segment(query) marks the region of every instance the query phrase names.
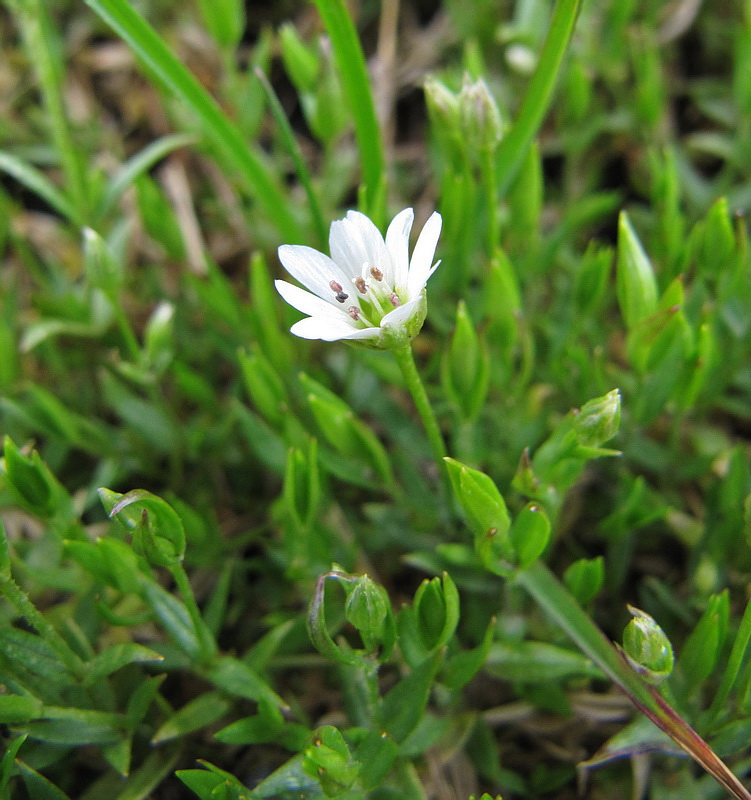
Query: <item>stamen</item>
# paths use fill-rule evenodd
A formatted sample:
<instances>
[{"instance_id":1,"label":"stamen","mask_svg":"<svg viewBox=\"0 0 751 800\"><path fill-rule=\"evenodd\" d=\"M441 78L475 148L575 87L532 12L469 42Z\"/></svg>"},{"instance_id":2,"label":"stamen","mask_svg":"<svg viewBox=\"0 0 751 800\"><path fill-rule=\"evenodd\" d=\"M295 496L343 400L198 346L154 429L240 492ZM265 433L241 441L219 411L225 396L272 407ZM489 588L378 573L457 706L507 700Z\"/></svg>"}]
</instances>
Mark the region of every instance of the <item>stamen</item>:
<instances>
[{"instance_id":1,"label":"stamen","mask_svg":"<svg viewBox=\"0 0 751 800\"><path fill-rule=\"evenodd\" d=\"M382 281L383 277L383 272L379 269L373 265L369 270L372 277L377 281Z\"/></svg>"},{"instance_id":2,"label":"stamen","mask_svg":"<svg viewBox=\"0 0 751 800\"><path fill-rule=\"evenodd\" d=\"M389 296L389 300L394 307L395 308L400 307L401 303L400 299L395 292L392 292Z\"/></svg>"},{"instance_id":3,"label":"stamen","mask_svg":"<svg viewBox=\"0 0 751 800\"><path fill-rule=\"evenodd\" d=\"M354 305L349 307L348 312L351 318L356 321L360 320L361 311L359 307Z\"/></svg>"},{"instance_id":4,"label":"stamen","mask_svg":"<svg viewBox=\"0 0 751 800\"><path fill-rule=\"evenodd\" d=\"M354 279L355 285L361 294L366 294L368 289L366 282L363 277L358 277Z\"/></svg>"},{"instance_id":5,"label":"stamen","mask_svg":"<svg viewBox=\"0 0 751 800\"><path fill-rule=\"evenodd\" d=\"M335 296L337 301L343 304L348 298L350 296L342 291L339 291Z\"/></svg>"},{"instance_id":6,"label":"stamen","mask_svg":"<svg viewBox=\"0 0 751 800\"><path fill-rule=\"evenodd\" d=\"M338 293L342 292L343 288L341 284L334 280L329 281L329 285L333 292Z\"/></svg>"}]
</instances>

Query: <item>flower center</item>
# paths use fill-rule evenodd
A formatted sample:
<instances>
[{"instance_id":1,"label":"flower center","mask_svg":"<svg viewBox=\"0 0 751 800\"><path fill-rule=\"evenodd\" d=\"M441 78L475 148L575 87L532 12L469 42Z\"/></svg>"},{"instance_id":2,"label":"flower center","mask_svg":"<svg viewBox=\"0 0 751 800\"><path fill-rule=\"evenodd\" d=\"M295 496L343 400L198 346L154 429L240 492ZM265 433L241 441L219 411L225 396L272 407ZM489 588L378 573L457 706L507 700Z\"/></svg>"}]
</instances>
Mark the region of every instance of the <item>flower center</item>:
<instances>
[{"instance_id":1,"label":"flower center","mask_svg":"<svg viewBox=\"0 0 751 800\"><path fill-rule=\"evenodd\" d=\"M392 286L388 282L384 282L384 273L380 268L365 262L362 267L361 274L352 280L356 294L358 305L353 304L346 308L347 314L361 327L378 327L381 321L385 315L402 304L402 299ZM339 282L333 279L329 281L329 286L337 302L343 305L350 296Z\"/></svg>"}]
</instances>

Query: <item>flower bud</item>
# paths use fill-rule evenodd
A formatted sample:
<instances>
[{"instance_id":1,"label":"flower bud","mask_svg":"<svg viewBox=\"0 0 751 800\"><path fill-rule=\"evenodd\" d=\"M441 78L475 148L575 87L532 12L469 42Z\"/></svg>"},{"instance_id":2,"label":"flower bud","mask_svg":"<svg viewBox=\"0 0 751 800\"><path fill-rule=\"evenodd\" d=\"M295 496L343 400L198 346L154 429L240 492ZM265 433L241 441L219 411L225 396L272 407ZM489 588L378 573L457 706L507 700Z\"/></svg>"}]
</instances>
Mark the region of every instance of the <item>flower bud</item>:
<instances>
[{"instance_id":1,"label":"flower bud","mask_svg":"<svg viewBox=\"0 0 751 800\"><path fill-rule=\"evenodd\" d=\"M287 73L298 92L314 92L320 72L320 59L315 49L306 45L300 38L294 25L288 23L281 26L279 32L282 59Z\"/></svg>"},{"instance_id":2,"label":"flower bud","mask_svg":"<svg viewBox=\"0 0 751 800\"><path fill-rule=\"evenodd\" d=\"M44 463L36 450L32 450L30 455L23 454L7 435L4 441L4 458L1 466L7 483L14 493L21 506L30 513L41 518L53 517L57 507L55 478Z\"/></svg>"},{"instance_id":3,"label":"flower bud","mask_svg":"<svg viewBox=\"0 0 751 800\"><path fill-rule=\"evenodd\" d=\"M114 518L133 536L133 549L153 565L169 567L181 562L185 554L186 540L182 522L172 507L163 499L144 490L134 490L123 495L102 487L98 492L101 500L110 518Z\"/></svg>"},{"instance_id":4,"label":"flower bud","mask_svg":"<svg viewBox=\"0 0 751 800\"><path fill-rule=\"evenodd\" d=\"M385 589L366 575L357 577L353 584L345 585L345 590L348 594L345 605L345 617L358 631L368 653L374 653L383 646L390 652L394 639L394 619L389 599Z\"/></svg>"},{"instance_id":5,"label":"flower bud","mask_svg":"<svg viewBox=\"0 0 751 800\"><path fill-rule=\"evenodd\" d=\"M464 420L471 421L477 417L487 397L489 376L488 361L488 354L478 336L467 311L464 301L460 301L457 308L456 325L448 348L444 353L442 364L442 382L447 395L461 411Z\"/></svg>"},{"instance_id":6,"label":"flower bud","mask_svg":"<svg viewBox=\"0 0 751 800\"><path fill-rule=\"evenodd\" d=\"M621 212L618 225L617 260L616 271L617 293L618 301L625 323L629 329L634 328L639 322L652 314L657 308L658 289L652 266L625 212Z\"/></svg>"},{"instance_id":7,"label":"flower bud","mask_svg":"<svg viewBox=\"0 0 751 800\"><path fill-rule=\"evenodd\" d=\"M432 652L445 646L454 634L459 620L459 596L455 584L445 571L441 578L424 579L415 595L414 604L418 629L422 643L428 652Z\"/></svg>"},{"instance_id":8,"label":"flower bud","mask_svg":"<svg viewBox=\"0 0 751 800\"><path fill-rule=\"evenodd\" d=\"M379 657L384 660L391 654L396 638L396 626L388 595L383 587L373 582L367 575L359 576L347 574L335 564L330 571L318 579L316 590L308 611L308 632L315 647L325 656L341 663L358 666L368 663L372 666L374 654L380 649ZM364 651L354 650L343 641L335 643L329 632L325 614L325 589L327 580L333 580L342 587L346 595L344 614L346 619L356 628L365 647Z\"/></svg>"},{"instance_id":9,"label":"flower bud","mask_svg":"<svg viewBox=\"0 0 751 800\"><path fill-rule=\"evenodd\" d=\"M269 422L277 426L282 426L286 416L287 402L287 397L284 385L279 376L278 370L274 368L258 347L254 346L250 355L242 351L238 352L242 375L246 389L253 403Z\"/></svg>"},{"instance_id":10,"label":"flower bud","mask_svg":"<svg viewBox=\"0 0 751 800\"><path fill-rule=\"evenodd\" d=\"M587 447L597 447L615 436L618 431L620 423L620 394L618 389L614 389L601 397L592 399L583 405L573 417L573 425L580 445Z\"/></svg>"},{"instance_id":11,"label":"flower bud","mask_svg":"<svg viewBox=\"0 0 751 800\"><path fill-rule=\"evenodd\" d=\"M459 111L462 130L467 141L472 149L486 151L493 151L501 140L503 129L501 117L497 104L484 80L480 79L473 81L466 75L459 97Z\"/></svg>"},{"instance_id":12,"label":"flower bud","mask_svg":"<svg viewBox=\"0 0 751 800\"><path fill-rule=\"evenodd\" d=\"M445 460L454 492L462 507L468 522L475 535L475 547L487 568L496 571L510 570L515 557L514 548L509 537L510 520L504 499L492 479L480 471L472 469L451 458Z\"/></svg>"},{"instance_id":13,"label":"flower bud","mask_svg":"<svg viewBox=\"0 0 751 800\"><path fill-rule=\"evenodd\" d=\"M457 95L450 90L445 84L433 77L428 77L424 84L424 89L428 111L432 121L437 130L450 132L459 133L460 121L459 100Z\"/></svg>"},{"instance_id":14,"label":"flower bud","mask_svg":"<svg viewBox=\"0 0 751 800\"><path fill-rule=\"evenodd\" d=\"M144 333L145 353L148 364L158 375L162 374L174 357L174 317L175 307L171 303L162 302L157 305L147 322Z\"/></svg>"},{"instance_id":15,"label":"flower bud","mask_svg":"<svg viewBox=\"0 0 751 800\"><path fill-rule=\"evenodd\" d=\"M634 618L628 623L623 635L623 647L624 653L630 665L649 683L657 685L670 675L673 669L674 657L672 646L669 640L660 627L650 615L636 608L629 606L629 610Z\"/></svg>"},{"instance_id":16,"label":"flower bud","mask_svg":"<svg viewBox=\"0 0 751 800\"><path fill-rule=\"evenodd\" d=\"M317 514L320 498L320 476L318 464L318 454L317 441L310 437L307 449L291 448L288 452L284 478L283 499L287 509L296 526L298 534L309 529Z\"/></svg>"}]
</instances>

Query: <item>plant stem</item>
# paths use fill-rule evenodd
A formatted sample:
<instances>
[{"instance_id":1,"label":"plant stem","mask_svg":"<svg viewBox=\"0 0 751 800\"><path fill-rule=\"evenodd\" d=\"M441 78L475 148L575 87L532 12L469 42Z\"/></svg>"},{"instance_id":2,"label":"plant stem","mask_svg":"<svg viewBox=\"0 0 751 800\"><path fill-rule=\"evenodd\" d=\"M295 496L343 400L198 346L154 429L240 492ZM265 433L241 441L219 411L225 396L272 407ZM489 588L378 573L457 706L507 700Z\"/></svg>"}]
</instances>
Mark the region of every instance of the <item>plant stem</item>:
<instances>
[{"instance_id":1,"label":"plant stem","mask_svg":"<svg viewBox=\"0 0 751 800\"><path fill-rule=\"evenodd\" d=\"M516 580L576 644L588 656L623 690L637 708L670 737L721 784L736 800L751 800L751 795L708 745L630 666L567 590L543 563L538 562L517 574Z\"/></svg>"},{"instance_id":2,"label":"plant stem","mask_svg":"<svg viewBox=\"0 0 751 800\"><path fill-rule=\"evenodd\" d=\"M216 644L207 627L202 617L185 570L181 563L168 567L183 598L192 622L201 650L203 663L209 662L216 655L217 649Z\"/></svg>"},{"instance_id":3,"label":"plant stem","mask_svg":"<svg viewBox=\"0 0 751 800\"><path fill-rule=\"evenodd\" d=\"M396 359L422 422L432 450L434 458L439 467L448 499L452 496L450 483L443 459L448 455L445 443L427 393L417 370L411 345L409 344L402 348L392 350Z\"/></svg>"}]
</instances>

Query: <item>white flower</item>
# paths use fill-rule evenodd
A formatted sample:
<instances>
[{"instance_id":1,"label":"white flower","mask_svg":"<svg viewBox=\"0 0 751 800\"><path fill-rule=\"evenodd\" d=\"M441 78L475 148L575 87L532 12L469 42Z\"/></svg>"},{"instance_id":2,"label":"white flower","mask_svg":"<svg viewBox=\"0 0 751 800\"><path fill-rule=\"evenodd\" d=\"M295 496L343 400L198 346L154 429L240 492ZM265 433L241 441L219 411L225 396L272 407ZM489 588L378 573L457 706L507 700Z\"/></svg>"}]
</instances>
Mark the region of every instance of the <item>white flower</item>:
<instances>
[{"instance_id":1,"label":"white flower","mask_svg":"<svg viewBox=\"0 0 751 800\"><path fill-rule=\"evenodd\" d=\"M442 224L441 216L436 211L427 221L409 259L409 238L414 216L412 208L400 212L389 225L385 239L367 216L356 211L349 211L344 219L332 222L329 237L330 257L310 247L299 245L282 245L278 251L280 260L287 271L310 291L281 280L275 281L276 289L290 305L309 316L293 325L290 332L303 338L330 341L345 339L378 348L393 348L405 345L418 333L425 319L427 308L425 284L440 262L433 265L433 259Z\"/></svg>"}]
</instances>

